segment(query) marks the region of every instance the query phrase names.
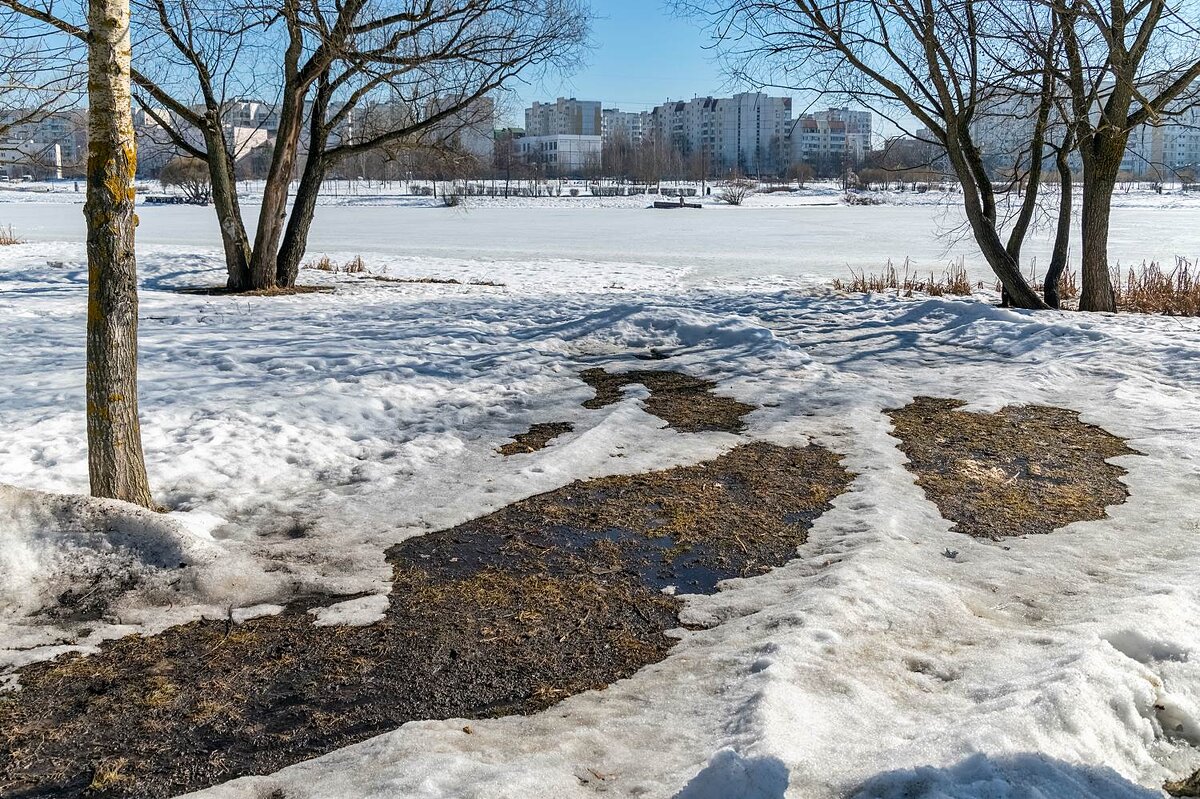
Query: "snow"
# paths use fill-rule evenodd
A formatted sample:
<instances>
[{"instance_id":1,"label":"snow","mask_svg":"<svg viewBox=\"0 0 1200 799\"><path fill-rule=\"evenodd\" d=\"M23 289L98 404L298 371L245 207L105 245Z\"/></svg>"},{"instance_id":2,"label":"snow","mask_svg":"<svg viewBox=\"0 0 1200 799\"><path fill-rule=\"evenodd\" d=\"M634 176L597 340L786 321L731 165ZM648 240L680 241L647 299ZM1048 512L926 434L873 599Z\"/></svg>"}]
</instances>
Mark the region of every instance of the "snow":
<instances>
[{"instance_id":1,"label":"snow","mask_svg":"<svg viewBox=\"0 0 1200 799\"><path fill-rule=\"evenodd\" d=\"M142 418L151 484L167 515L62 494L86 491L82 393L85 256L67 206L29 204L0 210L31 243L0 250L0 346L6 354L0 390L0 485L0 603L0 641L11 664L197 616L274 612L293 593L366 594L315 613L320 623L371 623L391 585L383 551L403 538L446 527L576 479L701 462L749 438L830 446L857 477L816 525L795 561L760 578L730 581L714 596L688 597L678 644L667 658L602 691L585 692L533 717L419 722L269 776L245 778L198 793L206 799L353 797L747 797L1154 797L1162 782L1200 767L1200 508L1194 500L1200 481L1200 320L1006 311L977 300L838 295L823 285L846 268L911 255L931 265L953 257L935 237L941 211L927 207L743 208L664 213L620 208L322 208L313 248L343 262L359 252L376 276L457 278L462 284L401 283L306 271L302 279L337 291L271 299L192 296L171 289L222 281L212 224L200 209L145 208L141 233ZM908 473L884 411L922 394L963 398L974 411L1033 401L1076 409L1144 454L1119 457L1132 496L1105 520L1075 524L1048 536L985 541L953 533ZM640 408L636 388L621 403L592 412L580 406L592 393L575 375L584 367L646 368L632 356L654 347L673 355L664 365L718 381L720 392L757 405L745 435L675 433ZM29 615L50 597L102 570L127 570L143 580L116 615L77 640L74 627ZM1200 251L1194 210L1121 209L1113 251L1167 259ZM501 458L495 448L537 421L572 421L575 429L538 453Z\"/></svg>"}]
</instances>

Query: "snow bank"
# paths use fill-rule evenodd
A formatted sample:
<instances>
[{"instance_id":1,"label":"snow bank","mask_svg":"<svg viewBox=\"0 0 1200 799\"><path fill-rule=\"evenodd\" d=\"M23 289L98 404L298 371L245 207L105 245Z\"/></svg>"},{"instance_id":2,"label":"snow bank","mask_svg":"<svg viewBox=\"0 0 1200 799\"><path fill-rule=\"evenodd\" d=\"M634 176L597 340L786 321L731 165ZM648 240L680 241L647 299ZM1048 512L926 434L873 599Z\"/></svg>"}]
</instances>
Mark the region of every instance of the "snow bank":
<instances>
[{"instance_id":1,"label":"snow bank","mask_svg":"<svg viewBox=\"0 0 1200 799\"><path fill-rule=\"evenodd\" d=\"M125 632L134 624L157 630L182 617L207 611L240 607L279 587L263 573L261 564L221 545L210 532L223 521L203 512L161 514L122 502L28 490L0 483L0 639L9 651L0 657L0 664L13 664L62 652L60 644L77 637L83 646ZM52 648L20 655L15 651L54 640ZM91 635L96 626L109 629Z\"/></svg>"}]
</instances>

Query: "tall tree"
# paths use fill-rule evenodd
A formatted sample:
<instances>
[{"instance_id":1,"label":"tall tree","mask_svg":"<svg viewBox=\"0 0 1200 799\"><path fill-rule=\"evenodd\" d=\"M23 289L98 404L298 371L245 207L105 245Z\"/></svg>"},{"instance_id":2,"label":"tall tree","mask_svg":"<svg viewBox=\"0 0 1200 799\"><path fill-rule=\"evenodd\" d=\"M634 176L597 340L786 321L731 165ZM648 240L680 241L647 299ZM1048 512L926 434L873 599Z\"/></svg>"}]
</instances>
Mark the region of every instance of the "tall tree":
<instances>
[{"instance_id":1,"label":"tall tree","mask_svg":"<svg viewBox=\"0 0 1200 799\"><path fill-rule=\"evenodd\" d=\"M129 0L88 0L88 92L89 102L87 188L85 208L89 273L87 317L86 409L90 479L92 495L129 501L149 508L152 504L143 455L137 402L137 352L138 304L134 247L136 150L131 105L131 53Z\"/></svg>"},{"instance_id":2,"label":"tall tree","mask_svg":"<svg viewBox=\"0 0 1200 799\"><path fill-rule=\"evenodd\" d=\"M1111 201L1131 131L1143 124L1156 123L1195 104L1200 86L1200 7L1192 0L1109 0L1103 3L1080 0L1051 0L1062 31L1066 59L1062 69L1071 100L1071 123L1083 170L1081 218L1082 236L1082 269L1081 310L1116 311L1108 258Z\"/></svg>"},{"instance_id":3,"label":"tall tree","mask_svg":"<svg viewBox=\"0 0 1200 799\"><path fill-rule=\"evenodd\" d=\"M683 7L707 16L718 39L723 43L736 73L761 83L772 83L848 98L891 117L898 112L915 119L943 150L961 186L966 220L984 257L999 279L1009 302L1025 309L1047 307L1023 276L1018 257L1032 203L1027 194L1021 203L1016 235L1002 236L1004 219L974 132L981 111L1016 94L1026 94L1030 80L1040 86L1047 79L1045 66L1038 62L1014 75L1004 54L1012 39L998 0L678 0ZM1049 115L1044 111L1053 100L1049 92L1037 91L1034 116L1041 137ZM1026 181L1024 192L1037 193L1039 181Z\"/></svg>"}]
</instances>

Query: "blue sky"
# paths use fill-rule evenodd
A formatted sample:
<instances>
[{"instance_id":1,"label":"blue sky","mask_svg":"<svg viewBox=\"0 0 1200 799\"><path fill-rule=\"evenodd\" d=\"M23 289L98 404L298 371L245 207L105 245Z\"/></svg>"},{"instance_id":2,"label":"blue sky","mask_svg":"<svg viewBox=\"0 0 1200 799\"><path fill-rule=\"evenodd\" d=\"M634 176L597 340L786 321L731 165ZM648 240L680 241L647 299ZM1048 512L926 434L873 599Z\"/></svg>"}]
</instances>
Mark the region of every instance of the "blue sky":
<instances>
[{"instance_id":1,"label":"blue sky","mask_svg":"<svg viewBox=\"0 0 1200 799\"><path fill-rule=\"evenodd\" d=\"M515 124L523 124L522 109L534 100L552 100L559 96L602 101L606 107L616 107L626 110L648 110L668 99L689 99L695 96L722 94L731 89L722 75L713 51L705 47L711 41L694 20L674 16L661 0L591 0L596 17L592 32L594 47L585 57L585 62L574 75L552 76L532 84L515 86L518 97Z\"/></svg>"}]
</instances>

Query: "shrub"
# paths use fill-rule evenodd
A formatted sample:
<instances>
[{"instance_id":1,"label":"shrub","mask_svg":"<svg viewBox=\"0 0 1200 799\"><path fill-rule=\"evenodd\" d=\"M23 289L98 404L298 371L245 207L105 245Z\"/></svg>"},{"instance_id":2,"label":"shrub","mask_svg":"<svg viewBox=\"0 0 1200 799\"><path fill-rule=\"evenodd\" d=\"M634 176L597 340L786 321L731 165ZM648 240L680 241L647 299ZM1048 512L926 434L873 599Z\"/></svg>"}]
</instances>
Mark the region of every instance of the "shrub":
<instances>
[{"instance_id":1,"label":"shrub","mask_svg":"<svg viewBox=\"0 0 1200 799\"><path fill-rule=\"evenodd\" d=\"M159 179L164 187L178 187L190 202L206 204L211 200L212 194L210 174L208 165L199 159L190 157L180 157L171 160L162 167Z\"/></svg>"},{"instance_id":2,"label":"shrub","mask_svg":"<svg viewBox=\"0 0 1200 799\"><path fill-rule=\"evenodd\" d=\"M354 274L365 273L367 270L362 257L357 255L345 264L342 269L343 272L349 274Z\"/></svg>"},{"instance_id":3,"label":"shrub","mask_svg":"<svg viewBox=\"0 0 1200 799\"><path fill-rule=\"evenodd\" d=\"M884 204L882 200L869 194L848 191L843 194L843 201L846 205L857 206L867 206L880 205Z\"/></svg>"},{"instance_id":4,"label":"shrub","mask_svg":"<svg viewBox=\"0 0 1200 799\"><path fill-rule=\"evenodd\" d=\"M717 196L719 200L730 205L737 206L741 205L753 192L753 184L749 181L741 179L735 179L727 184L718 192Z\"/></svg>"}]
</instances>

